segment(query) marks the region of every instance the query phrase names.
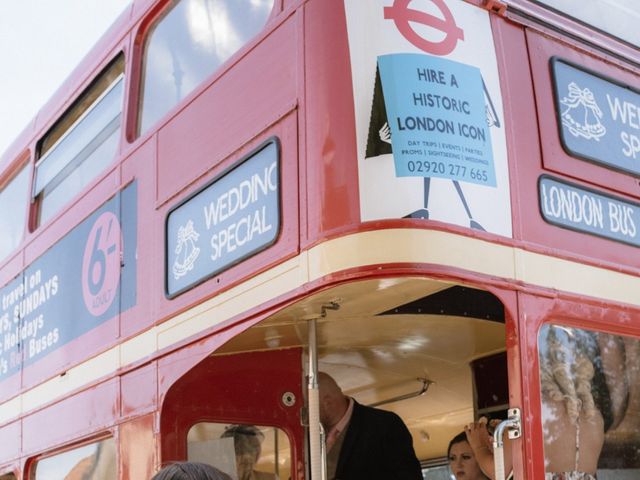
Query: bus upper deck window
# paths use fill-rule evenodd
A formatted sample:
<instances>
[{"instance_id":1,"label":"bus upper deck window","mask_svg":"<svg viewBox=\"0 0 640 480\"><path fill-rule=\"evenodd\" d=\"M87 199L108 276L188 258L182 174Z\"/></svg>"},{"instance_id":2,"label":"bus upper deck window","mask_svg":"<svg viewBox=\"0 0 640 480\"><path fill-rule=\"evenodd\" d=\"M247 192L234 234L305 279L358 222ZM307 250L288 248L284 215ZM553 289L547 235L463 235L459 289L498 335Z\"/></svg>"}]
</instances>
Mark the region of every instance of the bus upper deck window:
<instances>
[{"instance_id":1,"label":"bus upper deck window","mask_svg":"<svg viewBox=\"0 0 640 480\"><path fill-rule=\"evenodd\" d=\"M87 185L112 162L118 147L121 118L124 81L124 58L121 54L63 116L42 139L39 145L39 159L36 165L36 176L34 186L34 197L38 202L38 225L48 220Z\"/></svg>"},{"instance_id":2,"label":"bus upper deck window","mask_svg":"<svg viewBox=\"0 0 640 480\"><path fill-rule=\"evenodd\" d=\"M274 0L179 0L150 29L145 45L140 112L138 130L143 133L220 66L227 59L262 29L273 8Z\"/></svg>"},{"instance_id":3,"label":"bus upper deck window","mask_svg":"<svg viewBox=\"0 0 640 480\"><path fill-rule=\"evenodd\" d=\"M19 244L23 235L26 219L26 207L28 198L29 170L27 167L23 167L4 187L0 187L0 233L0 262L4 260ZM16 207L21 205L23 208Z\"/></svg>"},{"instance_id":4,"label":"bus upper deck window","mask_svg":"<svg viewBox=\"0 0 640 480\"><path fill-rule=\"evenodd\" d=\"M640 32L636 27L640 19L640 12L637 7L637 0L603 0L588 2L581 0L535 0L540 3L627 42L640 48Z\"/></svg>"}]
</instances>

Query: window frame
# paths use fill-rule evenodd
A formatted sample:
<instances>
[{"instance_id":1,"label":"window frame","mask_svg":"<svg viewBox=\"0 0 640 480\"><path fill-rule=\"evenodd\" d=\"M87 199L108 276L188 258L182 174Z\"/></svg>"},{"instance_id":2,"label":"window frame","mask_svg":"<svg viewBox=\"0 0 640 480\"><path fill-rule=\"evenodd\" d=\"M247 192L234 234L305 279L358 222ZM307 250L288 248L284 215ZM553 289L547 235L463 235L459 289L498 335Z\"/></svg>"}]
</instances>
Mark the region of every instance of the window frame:
<instances>
[{"instance_id":1,"label":"window frame","mask_svg":"<svg viewBox=\"0 0 640 480\"><path fill-rule=\"evenodd\" d=\"M100 102L112 91L117 87L120 81L124 81L124 73L120 73L116 78L96 99L82 114L77 120L73 122L67 130L51 145L46 153L35 161L35 167L36 175L33 182L32 197L35 198L41 193L49 189L52 182L54 190L60 184L62 179L68 175L62 175L67 174L84 161L84 159L80 161L74 161L75 159L71 159L55 174L42 186L38 188L37 170L40 165L48 159L50 155L83 121L87 116L95 110ZM97 136L85 146L93 144ZM114 118L106 125L108 126L116 119Z\"/></svg>"},{"instance_id":2,"label":"window frame","mask_svg":"<svg viewBox=\"0 0 640 480\"><path fill-rule=\"evenodd\" d=\"M159 22L169 14L171 10L180 0L162 0L142 20L138 25L133 38L132 57L134 66L131 70L130 85L126 111L125 134L126 140L130 144L140 141L144 142L207 88L250 51L256 47L280 22L273 22L283 10L283 0L273 0L272 10L267 16L263 27L238 49L221 62L218 67L202 79L199 84L172 106L161 116L151 123L144 132L141 128L142 108L145 71L145 59L146 47L150 37Z\"/></svg>"},{"instance_id":3,"label":"window frame","mask_svg":"<svg viewBox=\"0 0 640 480\"><path fill-rule=\"evenodd\" d=\"M531 0L542 8L547 9L559 15L582 25L586 28L594 30L606 36L628 45L636 49L640 48L640 38L637 45L633 43L630 39L621 36L611 31L607 30L602 26L594 24L586 18L578 16L574 14L575 10L570 7L579 7L580 2L573 0L576 3L573 5L569 5L567 9L562 9L552 4L551 0Z\"/></svg>"},{"instance_id":4,"label":"window frame","mask_svg":"<svg viewBox=\"0 0 640 480\"><path fill-rule=\"evenodd\" d=\"M125 126L128 90L127 77L127 56L124 48L120 48L89 82L62 113L56 117L47 130L37 139L36 143L30 192L31 207L28 224L29 231L34 232L43 225L47 224L73 203L73 199L81 195L110 169L116 162L120 155L123 143L122 139ZM95 146L89 154L83 156L82 160L70 159L43 185L38 189L38 169L50 156L100 104L104 98L121 85L122 91L119 113L106 124L99 133L83 146L77 156L90 146ZM47 194L53 191L80 166L105 142L96 143L96 139L104 135L105 131L110 130L104 140L120 128L115 151L113 157L106 166L94 174L92 178L45 220L41 220L41 214L42 204ZM72 121L52 144L47 146L44 155L42 152L49 137L54 134L67 117L74 114L74 112L109 75L110 71L115 68L120 62L122 70L113 77L99 93L81 112L76 119ZM111 124L119 117L119 127L112 128Z\"/></svg>"},{"instance_id":5,"label":"window frame","mask_svg":"<svg viewBox=\"0 0 640 480\"><path fill-rule=\"evenodd\" d=\"M270 474L273 473L278 475L278 478L282 478L280 475L280 468L278 460L279 456L279 452L284 451L289 453L285 463L288 467L291 473L295 467L292 462L292 457L293 443L289 433L283 426L259 423L250 423L238 422L222 418L207 418L199 419L190 425L185 431L185 441L187 444L187 456L186 461L204 461L196 458L189 457L189 446L193 443L198 443L198 441L188 440L194 430L199 425L208 425L225 426L225 430L229 427L237 426L244 427L253 427L262 432L267 428L278 432L273 434L276 439L274 444L278 448L273 465L274 472L269 471L259 470L261 472ZM286 445L283 445L284 449L280 450L280 435L286 441ZM205 441L219 440L223 437L214 437L210 439L208 437ZM261 454L260 459L264 452L263 450ZM262 440L266 440L266 435ZM255 464L259 465L260 461ZM237 454L234 448L234 453ZM221 467L214 465L219 468Z\"/></svg>"},{"instance_id":6,"label":"window frame","mask_svg":"<svg viewBox=\"0 0 640 480\"><path fill-rule=\"evenodd\" d=\"M583 46L598 52L598 57L603 53L611 58L607 60L617 65L625 65L627 69L629 63L640 67L640 61L638 57L638 48L625 41L613 36L587 24L545 5L538 3L534 0L503 0L507 7L505 14L506 18L510 19L526 27L532 27L537 30L556 39L572 39L570 43L575 47L575 40L579 41Z\"/></svg>"},{"instance_id":7,"label":"window frame","mask_svg":"<svg viewBox=\"0 0 640 480\"><path fill-rule=\"evenodd\" d=\"M26 463L22 478L26 480L36 480L37 466L41 461L63 455L69 452L83 448L90 445L97 445L110 439L113 443L115 454L115 459L116 475L120 468L120 456L118 439L115 432L107 431L99 435L88 438L78 442L59 447L43 452L28 459Z\"/></svg>"},{"instance_id":8,"label":"window frame","mask_svg":"<svg viewBox=\"0 0 640 480\"><path fill-rule=\"evenodd\" d=\"M532 365L531 385L535 388L531 391L537 391L535 402L540 409L540 414L536 419L536 427L543 431L545 422L549 418L545 417L543 404L545 402L542 383L543 379L542 369L543 353L541 342L549 333L552 328L557 328L561 330L577 330L586 334L605 335L619 339L628 339L640 344L640 333L635 329L620 329L615 325L590 318L588 314L596 314L600 307L596 307L586 314L587 319L579 320L573 316L557 312L547 315L530 332L535 334L535 359ZM636 466L628 466L612 468L602 464L604 452L612 447L611 438L607 436L608 432L615 431L615 426L604 430L604 441L602 449L599 454L597 474L603 471L610 471L617 472L632 471L636 473L640 470L640 463ZM543 460L540 464L542 471L546 472L545 464L548 459L543 439L545 435L540 437L541 456ZM599 409L597 400L596 407L604 418L605 415ZM612 312L615 318L620 312ZM611 451L605 452L611 457ZM594 376L590 381L596 381ZM594 358L588 357L593 362ZM572 354L577 351L573 349Z\"/></svg>"},{"instance_id":9,"label":"window frame","mask_svg":"<svg viewBox=\"0 0 640 480\"><path fill-rule=\"evenodd\" d=\"M33 171L31 159L31 152L28 150L17 157L16 161L7 170L4 175L7 178L3 181L0 181L0 194L22 173L26 171L27 181L25 196L23 200L22 209L23 220L22 231L20 238L16 245L3 256L0 251L0 266L8 260L20 250L20 245L24 242L29 225L29 221L30 207L32 198L30 195L33 181Z\"/></svg>"}]
</instances>

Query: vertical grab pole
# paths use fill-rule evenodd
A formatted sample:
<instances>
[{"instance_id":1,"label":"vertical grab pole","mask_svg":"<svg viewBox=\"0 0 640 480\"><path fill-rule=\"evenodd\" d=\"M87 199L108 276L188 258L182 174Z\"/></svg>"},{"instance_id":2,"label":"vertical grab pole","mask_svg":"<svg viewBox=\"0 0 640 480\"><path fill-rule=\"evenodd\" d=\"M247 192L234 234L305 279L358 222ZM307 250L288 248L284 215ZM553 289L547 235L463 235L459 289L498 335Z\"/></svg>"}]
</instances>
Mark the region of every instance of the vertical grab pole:
<instances>
[{"instance_id":1,"label":"vertical grab pole","mask_svg":"<svg viewBox=\"0 0 640 480\"><path fill-rule=\"evenodd\" d=\"M494 456L494 460L495 480L505 480L504 463L503 449L503 445L501 441L499 443L494 440L494 447L493 452Z\"/></svg>"},{"instance_id":2,"label":"vertical grab pole","mask_svg":"<svg viewBox=\"0 0 640 480\"><path fill-rule=\"evenodd\" d=\"M495 429L493 436L493 450L494 460L495 480L505 480L504 455L503 446L504 448L503 437L504 430L509 428L508 435L510 439L520 438L521 434L521 423L520 410L517 408L513 408L508 410L508 418L500 422Z\"/></svg>"},{"instance_id":3,"label":"vertical grab pole","mask_svg":"<svg viewBox=\"0 0 640 480\"><path fill-rule=\"evenodd\" d=\"M308 337L309 359L308 394L309 426L309 435L311 474L311 480L326 480L326 455L323 448L324 440L324 433L320 424L319 403L318 368L317 355L316 318L308 320Z\"/></svg>"}]
</instances>

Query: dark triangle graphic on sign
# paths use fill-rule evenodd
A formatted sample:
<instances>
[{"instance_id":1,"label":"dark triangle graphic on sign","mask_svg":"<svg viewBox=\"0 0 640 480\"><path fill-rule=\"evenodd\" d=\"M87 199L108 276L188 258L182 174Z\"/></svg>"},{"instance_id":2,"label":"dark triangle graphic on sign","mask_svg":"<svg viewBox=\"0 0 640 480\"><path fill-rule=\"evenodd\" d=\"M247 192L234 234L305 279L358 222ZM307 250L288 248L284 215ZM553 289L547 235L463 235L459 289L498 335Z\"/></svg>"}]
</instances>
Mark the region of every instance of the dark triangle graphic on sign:
<instances>
[{"instance_id":1,"label":"dark triangle graphic on sign","mask_svg":"<svg viewBox=\"0 0 640 480\"><path fill-rule=\"evenodd\" d=\"M386 126L387 130L389 129L385 102L378 68L376 68L376 73L373 98L365 157L366 158L375 157L380 155L392 153L392 147L390 141L390 131L389 134L389 143L382 140L380 131Z\"/></svg>"}]
</instances>

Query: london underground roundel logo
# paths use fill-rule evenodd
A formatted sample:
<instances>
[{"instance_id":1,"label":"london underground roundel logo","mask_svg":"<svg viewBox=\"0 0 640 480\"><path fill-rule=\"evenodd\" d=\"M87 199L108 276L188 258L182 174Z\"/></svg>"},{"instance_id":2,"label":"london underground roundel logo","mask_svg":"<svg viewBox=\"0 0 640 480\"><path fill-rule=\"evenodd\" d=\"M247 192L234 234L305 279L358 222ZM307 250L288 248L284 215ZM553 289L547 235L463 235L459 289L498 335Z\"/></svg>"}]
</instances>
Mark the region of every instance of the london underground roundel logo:
<instances>
[{"instance_id":1,"label":"london underground roundel logo","mask_svg":"<svg viewBox=\"0 0 640 480\"><path fill-rule=\"evenodd\" d=\"M82 267L82 290L84 302L89 312L96 317L102 314L111 306L115 298L120 279L120 269L121 231L119 221L115 214L111 212L106 212L101 214L95 222L88 236L84 252Z\"/></svg>"},{"instance_id":2,"label":"london underground roundel logo","mask_svg":"<svg viewBox=\"0 0 640 480\"><path fill-rule=\"evenodd\" d=\"M464 31L457 26L451 12L443 0L430 0L439 10L442 16L435 16L419 10L409 8L409 4L414 0L395 0L392 6L384 8L384 18L393 20L400 33L412 44L423 51L436 55L447 55L455 49L458 41L464 40ZM437 41L431 41L418 34L412 27L411 23L427 26L445 34L444 39Z\"/></svg>"}]
</instances>

